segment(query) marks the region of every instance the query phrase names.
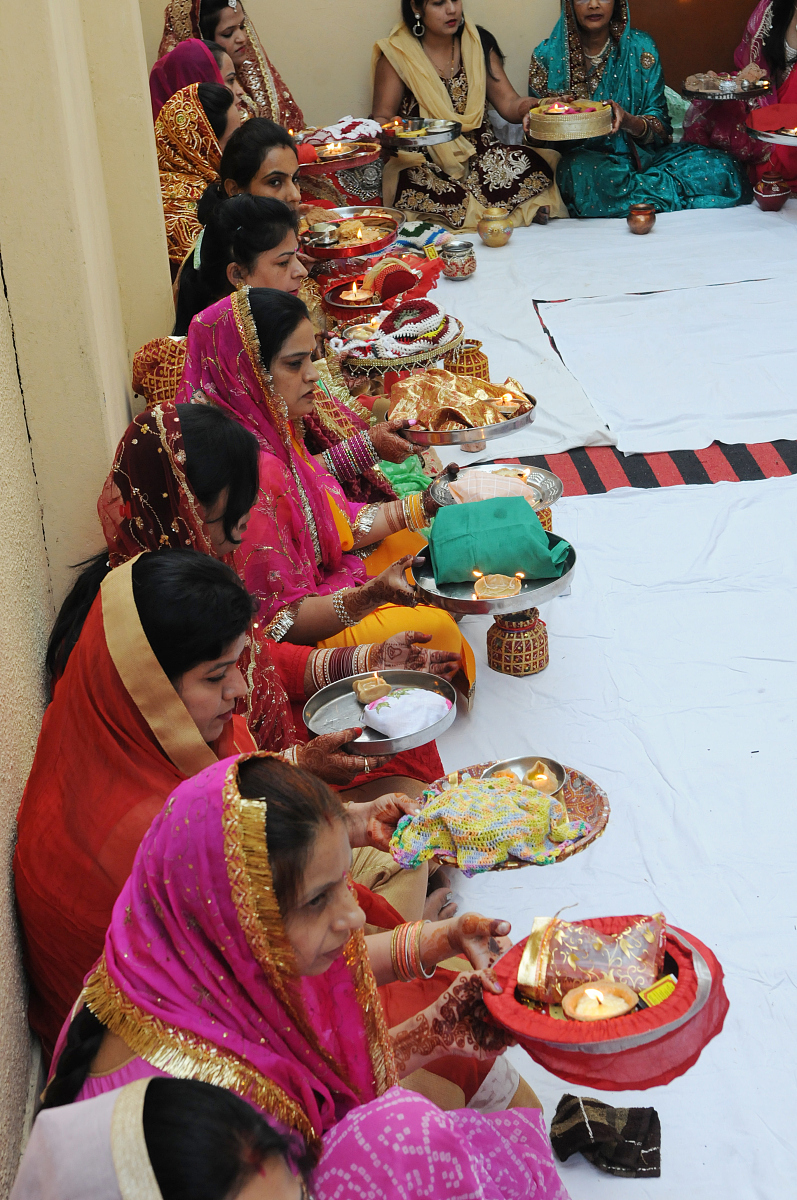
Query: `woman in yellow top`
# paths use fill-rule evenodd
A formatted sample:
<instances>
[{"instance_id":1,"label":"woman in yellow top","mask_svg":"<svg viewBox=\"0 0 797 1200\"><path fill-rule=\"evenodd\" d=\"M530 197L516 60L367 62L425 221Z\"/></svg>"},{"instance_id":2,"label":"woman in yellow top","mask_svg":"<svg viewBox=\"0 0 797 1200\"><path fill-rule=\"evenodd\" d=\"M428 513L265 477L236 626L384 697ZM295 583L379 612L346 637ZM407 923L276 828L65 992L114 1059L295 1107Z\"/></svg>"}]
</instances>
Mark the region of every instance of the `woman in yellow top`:
<instances>
[{"instance_id":1,"label":"woman in yellow top","mask_svg":"<svg viewBox=\"0 0 797 1200\"><path fill-rule=\"evenodd\" d=\"M192 320L187 339L187 357L178 402L210 399L254 432L260 443L260 492L235 563L250 592L261 601L258 624L261 636L327 647L348 646L381 640L411 628L432 636L428 648L459 653L467 679L467 691L472 692L475 676L472 652L449 614L431 606L414 607L417 599L404 574L413 556L386 555L390 564L369 580L361 557L393 533L421 532L437 507L426 493L383 504L349 502L338 481L304 446L303 418L313 413L317 370L311 358L316 344L306 307L298 297L272 290L244 288L205 310ZM355 466L358 447L347 442Z\"/></svg>"},{"instance_id":2,"label":"woman in yellow top","mask_svg":"<svg viewBox=\"0 0 797 1200\"><path fill-rule=\"evenodd\" d=\"M402 21L373 48L373 117L384 124L396 117L445 119L461 123L463 134L454 141L434 146L423 153L399 152L386 166L383 184L383 201L417 217L438 221L454 229L474 229L487 206L500 205L509 209L515 226L567 215L553 176L559 156L555 152L501 144L486 113L489 102L507 122L519 125L534 102L518 95L503 70L503 56L494 36L462 15L462 0L402 0Z\"/></svg>"}]
</instances>

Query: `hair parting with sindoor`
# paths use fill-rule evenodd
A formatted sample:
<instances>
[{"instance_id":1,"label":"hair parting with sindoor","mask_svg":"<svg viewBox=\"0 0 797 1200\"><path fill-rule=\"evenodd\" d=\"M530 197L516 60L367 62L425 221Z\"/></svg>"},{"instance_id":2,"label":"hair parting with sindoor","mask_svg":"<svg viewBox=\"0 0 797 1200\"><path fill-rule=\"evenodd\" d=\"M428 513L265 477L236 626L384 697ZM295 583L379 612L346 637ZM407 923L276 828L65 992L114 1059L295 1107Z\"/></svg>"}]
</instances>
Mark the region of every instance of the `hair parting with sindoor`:
<instances>
[{"instance_id":1,"label":"hair parting with sindoor","mask_svg":"<svg viewBox=\"0 0 797 1200\"><path fill-rule=\"evenodd\" d=\"M407 28L417 37L419 36L415 31L415 27L418 22L423 26L423 12L429 0L401 0L401 6L402 18ZM491 53L495 53L502 65L505 60L505 56L493 34L481 26L476 25L481 41L488 75L495 80L490 63ZM464 21L464 13L463 20L454 35L461 38ZM420 13L420 17L416 14Z\"/></svg>"},{"instance_id":2,"label":"hair parting with sindoor","mask_svg":"<svg viewBox=\"0 0 797 1200\"><path fill-rule=\"evenodd\" d=\"M254 270L260 254L278 248L289 234L298 232L298 217L289 206L273 198L243 194L227 199L220 199L217 186L211 184L198 204L198 217L204 228L199 253L199 267L195 266L194 256L189 256L180 270L173 335L186 336L192 317L234 290L227 274L228 265L235 263L248 274Z\"/></svg>"},{"instance_id":3,"label":"hair parting with sindoor","mask_svg":"<svg viewBox=\"0 0 797 1200\"><path fill-rule=\"evenodd\" d=\"M316 776L270 756L252 756L241 762L238 768L239 791L243 799L260 799L266 802L266 834L268 854L275 892L281 913L284 917L295 905L301 891L301 881L315 838L322 827L343 818L343 808L338 795Z\"/></svg>"},{"instance_id":4,"label":"hair parting with sindoor","mask_svg":"<svg viewBox=\"0 0 797 1200\"><path fill-rule=\"evenodd\" d=\"M213 42L220 18L220 13L229 6L229 0L201 0L199 8L199 17L198 22L202 39Z\"/></svg>"},{"instance_id":5,"label":"hair parting with sindoor","mask_svg":"<svg viewBox=\"0 0 797 1200\"><path fill-rule=\"evenodd\" d=\"M234 102L233 94L225 85L204 82L197 85L197 92L198 98L217 140L221 141L226 129L229 109Z\"/></svg>"}]
</instances>

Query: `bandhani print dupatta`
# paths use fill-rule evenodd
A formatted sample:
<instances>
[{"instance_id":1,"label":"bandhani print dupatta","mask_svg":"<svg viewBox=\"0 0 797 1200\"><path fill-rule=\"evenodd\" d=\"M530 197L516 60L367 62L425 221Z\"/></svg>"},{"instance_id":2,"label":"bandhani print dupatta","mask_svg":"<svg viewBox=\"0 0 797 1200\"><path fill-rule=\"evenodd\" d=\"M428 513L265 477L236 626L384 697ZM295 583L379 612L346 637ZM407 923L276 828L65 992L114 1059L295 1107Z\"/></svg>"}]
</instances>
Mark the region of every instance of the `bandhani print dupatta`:
<instances>
[{"instance_id":1,"label":"bandhani print dupatta","mask_svg":"<svg viewBox=\"0 0 797 1200\"><path fill-rule=\"evenodd\" d=\"M323 1135L353 1108L380 1096L397 1081L392 1050L362 932L354 934L333 966L322 976L299 977L274 892L266 844L267 803L240 797L237 767L248 755L219 762L177 788L143 840L130 877L115 906L102 957L81 996L95 1015L147 1063L172 1076L202 1080L231 1089L290 1129L298 1131L317 1153Z\"/></svg>"},{"instance_id":2,"label":"bandhani print dupatta","mask_svg":"<svg viewBox=\"0 0 797 1200\"><path fill-rule=\"evenodd\" d=\"M244 13L246 31L250 45L250 52L241 66L237 68L237 76L248 97L254 115L265 117L297 132L304 128L303 114L281 77L267 56L252 23ZM168 0L164 18L164 30L158 53L160 58L185 39L202 37L199 25L200 0Z\"/></svg>"}]
</instances>

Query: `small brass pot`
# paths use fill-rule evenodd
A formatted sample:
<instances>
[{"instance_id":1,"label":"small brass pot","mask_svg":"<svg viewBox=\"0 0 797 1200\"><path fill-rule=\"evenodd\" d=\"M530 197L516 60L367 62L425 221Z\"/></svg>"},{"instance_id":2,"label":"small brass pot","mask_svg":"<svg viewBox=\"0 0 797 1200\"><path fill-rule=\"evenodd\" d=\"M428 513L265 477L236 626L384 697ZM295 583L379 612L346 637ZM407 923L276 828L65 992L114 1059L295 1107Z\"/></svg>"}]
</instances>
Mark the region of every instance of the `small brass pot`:
<instances>
[{"instance_id":1,"label":"small brass pot","mask_svg":"<svg viewBox=\"0 0 797 1200\"><path fill-rule=\"evenodd\" d=\"M483 216L478 223L477 228L480 237L487 246L496 247L505 245L511 238L513 230L509 217L509 211L505 208L498 205L486 208Z\"/></svg>"},{"instance_id":2,"label":"small brass pot","mask_svg":"<svg viewBox=\"0 0 797 1200\"><path fill-rule=\"evenodd\" d=\"M656 211L653 204L635 204L630 207L627 220L630 231L636 234L646 234L650 232L655 224L656 218Z\"/></svg>"}]
</instances>

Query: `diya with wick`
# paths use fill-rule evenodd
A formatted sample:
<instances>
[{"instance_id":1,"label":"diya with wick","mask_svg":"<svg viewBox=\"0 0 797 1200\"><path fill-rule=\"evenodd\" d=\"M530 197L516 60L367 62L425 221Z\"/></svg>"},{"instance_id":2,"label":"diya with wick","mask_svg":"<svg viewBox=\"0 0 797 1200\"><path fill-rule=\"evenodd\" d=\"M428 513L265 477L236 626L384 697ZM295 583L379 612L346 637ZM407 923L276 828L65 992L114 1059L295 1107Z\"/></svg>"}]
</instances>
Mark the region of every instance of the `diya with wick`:
<instances>
[{"instance_id":1,"label":"diya with wick","mask_svg":"<svg viewBox=\"0 0 797 1200\"><path fill-rule=\"evenodd\" d=\"M605 977L598 980L586 983L566 993L562 999L562 1008L567 1018L578 1021L596 1021L616 1018L634 1010L639 1000L637 993L624 984Z\"/></svg>"}]
</instances>

